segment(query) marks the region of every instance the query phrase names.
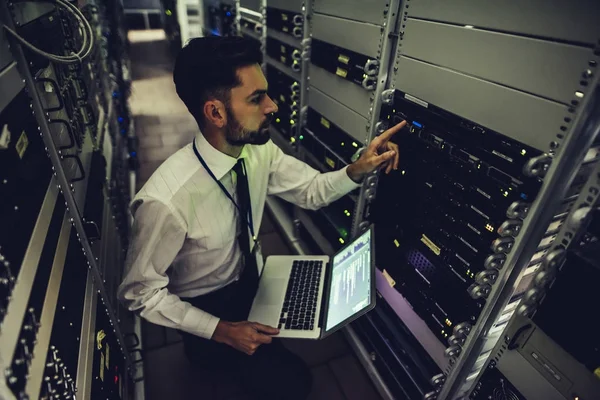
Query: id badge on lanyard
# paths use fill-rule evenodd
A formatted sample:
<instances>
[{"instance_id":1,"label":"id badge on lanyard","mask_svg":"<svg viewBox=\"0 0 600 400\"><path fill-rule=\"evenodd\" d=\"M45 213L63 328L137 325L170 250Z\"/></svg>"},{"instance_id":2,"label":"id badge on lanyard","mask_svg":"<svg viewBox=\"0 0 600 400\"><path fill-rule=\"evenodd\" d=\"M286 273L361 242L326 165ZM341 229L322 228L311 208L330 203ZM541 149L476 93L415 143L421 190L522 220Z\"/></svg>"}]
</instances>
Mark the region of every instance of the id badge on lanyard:
<instances>
[{"instance_id":1,"label":"id badge on lanyard","mask_svg":"<svg viewBox=\"0 0 600 400\"><path fill-rule=\"evenodd\" d=\"M262 270L264 266L264 262L260 241L258 238L254 240L253 247L251 251L252 255L256 258L256 264L258 268L259 277L262 272Z\"/></svg>"},{"instance_id":2,"label":"id badge on lanyard","mask_svg":"<svg viewBox=\"0 0 600 400\"><path fill-rule=\"evenodd\" d=\"M248 204L248 215L242 217L242 221L243 221L241 229L250 229L253 241L251 249L251 255L255 257L259 273L260 274L264 265L260 243L260 242L255 234L254 229L252 215L251 204ZM241 215L241 210L240 208L231 195L223 185L216 177L203 159L198 151L194 139L193 145L193 149L198 159L210 176L218 185L223 192L231 201Z\"/></svg>"}]
</instances>

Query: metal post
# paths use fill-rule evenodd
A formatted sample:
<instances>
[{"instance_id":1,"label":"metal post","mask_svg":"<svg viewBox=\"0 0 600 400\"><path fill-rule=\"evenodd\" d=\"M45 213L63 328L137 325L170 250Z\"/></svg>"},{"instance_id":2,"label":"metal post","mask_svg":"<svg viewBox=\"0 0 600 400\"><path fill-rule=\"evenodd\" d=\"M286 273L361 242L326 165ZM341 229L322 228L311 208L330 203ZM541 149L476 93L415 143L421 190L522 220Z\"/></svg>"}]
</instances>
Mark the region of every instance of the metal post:
<instances>
[{"instance_id":1,"label":"metal post","mask_svg":"<svg viewBox=\"0 0 600 400\"><path fill-rule=\"evenodd\" d=\"M364 143L368 145L380 132L377 131L378 126L377 124L382 105L382 94L387 86L389 71L388 67L393 59L393 55L396 43L396 40L393 34L397 25L401 0L392 0L386 8L383 25L383 29L379 47L380 63L377 85L371 99L371 107L369 111L370 118L366 128L367 132ZM377 184L377 171L369 176L366 177L360 191L354 213L352 228L352 235L356 235L363 228L364 212L366 206L374 197Z\"/></svg>"}]
</instances>

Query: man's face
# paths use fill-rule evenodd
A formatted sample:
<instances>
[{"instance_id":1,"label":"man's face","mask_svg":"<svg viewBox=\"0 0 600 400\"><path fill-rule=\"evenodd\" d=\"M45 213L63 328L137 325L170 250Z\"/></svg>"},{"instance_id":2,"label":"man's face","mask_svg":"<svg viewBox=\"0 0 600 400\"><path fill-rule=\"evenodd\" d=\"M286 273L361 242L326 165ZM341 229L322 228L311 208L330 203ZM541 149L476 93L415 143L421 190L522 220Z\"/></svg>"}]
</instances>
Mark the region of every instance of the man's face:
<instances>
[{"instance_id":1,"label":"man's face","mask_svg":"<svg viewBox=\"0 0 600 400\"><path fill-rule=\"evenodd\" d=\"M227 143L239 146L246 144L266 144L270 137L269 131L270 115L277 111L277 106L267 94L268 83L260 67L257 63L256 65L240 68L237 72L241 85L232 89L229 104L226 108L227 116L227 122L225 128Z\"/></svg>"}]
</instances>

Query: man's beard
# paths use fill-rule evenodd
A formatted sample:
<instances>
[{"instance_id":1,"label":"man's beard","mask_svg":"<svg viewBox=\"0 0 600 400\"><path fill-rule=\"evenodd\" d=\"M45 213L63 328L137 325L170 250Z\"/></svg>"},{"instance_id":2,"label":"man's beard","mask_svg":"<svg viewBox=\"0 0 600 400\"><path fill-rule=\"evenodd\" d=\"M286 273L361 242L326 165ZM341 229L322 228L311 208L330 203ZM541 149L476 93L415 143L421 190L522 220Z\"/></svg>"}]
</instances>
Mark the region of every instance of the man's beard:
<instances>
[{"instance_id":1,"label":"man's beard","mask_svg":"<svg viewBox=\"0 0 600 400\"><path fill-rule=\"evenodd\" d=\"M271 120L270 116L262 123L258 130L255 131L244 128L234 116L230 109L226 109L227 117L226 135L225 137L228 143L233 146L242 146L246 144L262 145L267 143L270 138L269 128Z\"/></svg>"}]
</instances>

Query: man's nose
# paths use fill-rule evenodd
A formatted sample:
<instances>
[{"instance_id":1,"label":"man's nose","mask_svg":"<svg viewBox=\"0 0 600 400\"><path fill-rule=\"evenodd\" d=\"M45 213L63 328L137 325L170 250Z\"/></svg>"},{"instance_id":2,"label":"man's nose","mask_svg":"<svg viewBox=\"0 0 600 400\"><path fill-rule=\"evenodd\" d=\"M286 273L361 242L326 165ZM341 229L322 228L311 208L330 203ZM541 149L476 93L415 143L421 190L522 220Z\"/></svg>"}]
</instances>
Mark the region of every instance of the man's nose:
<instances>
[{"instance_id":1,"label":"man's nose","mask_svg":"<svg viewBox=\"0 0 600 400\"><path fill-rule=\"evenodd\" d=\"M267 96L267 101L268 99L267 105L265 109L265 114L269 114L274 113L278 111L278 107L276 103L269 97L271 96Z\"/></svg>"}]
</instances>

